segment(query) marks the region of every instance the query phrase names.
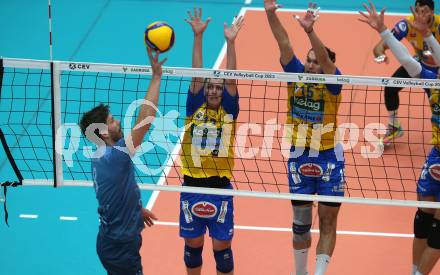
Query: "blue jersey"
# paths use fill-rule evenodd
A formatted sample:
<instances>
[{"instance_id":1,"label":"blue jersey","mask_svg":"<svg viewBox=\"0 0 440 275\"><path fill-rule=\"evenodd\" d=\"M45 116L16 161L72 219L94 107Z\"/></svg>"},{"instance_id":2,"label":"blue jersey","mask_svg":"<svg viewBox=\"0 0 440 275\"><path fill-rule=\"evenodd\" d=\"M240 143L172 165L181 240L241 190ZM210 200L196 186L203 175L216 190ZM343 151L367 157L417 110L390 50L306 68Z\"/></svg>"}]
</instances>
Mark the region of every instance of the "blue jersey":
<instances>
[{"instance_id":1,"label":"blue jersey","mask_svg":"<svg viewBox=\"0 0 440 275\"><path fill-rule=\"evenodd\" d=\"M123 241L133 240L140 233L144 226L141 209L142 205L139 188L135 181L134 170L134 166L132 162L125 143L125 141L122 137L114 146L108 146L99 148L97 153L102 153L101 157L92 159L92 167L95 191L99 206L98 211L100 218L100 233L109 238L114 240Z\"/></svg>"}]
</instances>

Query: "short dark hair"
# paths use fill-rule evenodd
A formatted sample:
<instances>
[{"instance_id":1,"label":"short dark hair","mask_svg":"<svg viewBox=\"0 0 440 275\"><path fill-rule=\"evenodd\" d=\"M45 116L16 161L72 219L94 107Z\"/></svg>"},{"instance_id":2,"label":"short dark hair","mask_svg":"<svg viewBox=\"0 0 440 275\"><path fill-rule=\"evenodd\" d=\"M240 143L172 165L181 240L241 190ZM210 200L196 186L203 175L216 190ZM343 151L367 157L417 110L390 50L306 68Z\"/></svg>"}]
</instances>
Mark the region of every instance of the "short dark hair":
<instances>
[{"instance_id":1,"label":"short dark hair","mask_svg":"<svg viewBox=\"0 0 440 275\"><path fill-rule=\"evenodd\" d=\"M432 0L417 0L415 1L415 5L416 7L418 3L419 6L427 6L432 10L434 10L434 1Z\"/></svg>"},{"instance_id":2,"label":"short dark hair","mask_svg":"<svg viewBox=\"0 0 440 275\"><path fill-rule=\"evenodd\" d=\"M100 104L89 111L83 114L83 115L80 121L80 127L83 134L84 136L86 131L87 127L94 123L106 123L110 112L109 110L109 106L101 103L102 104ZM101 135L99 133L99 129L95 129L94 133L101 139Z\"/></svg>"},{"instance_id":3,"label":"short dark hair","mask_svg":"<svg viewBox=\"0 0 440 275\"><path fill-rule=\"evenodd\" d=\"M327 51L327 53L330 59L334 64L336 60L336 53L332 51L332 50L327 47L325 47ZM307 54L307 57L310 52L311 51L314 49L312 47Z\"/></svg>"}]
</instances>

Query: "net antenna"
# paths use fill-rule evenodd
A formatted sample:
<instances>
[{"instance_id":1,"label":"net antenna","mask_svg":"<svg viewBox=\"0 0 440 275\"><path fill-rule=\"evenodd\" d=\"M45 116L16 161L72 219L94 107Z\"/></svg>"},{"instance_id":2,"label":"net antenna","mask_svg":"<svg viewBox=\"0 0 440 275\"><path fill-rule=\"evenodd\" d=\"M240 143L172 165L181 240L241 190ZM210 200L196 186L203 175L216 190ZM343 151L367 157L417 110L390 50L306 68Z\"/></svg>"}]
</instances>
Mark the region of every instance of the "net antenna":
<instances>
[{"instance_id":1,"label":"net antenna","mask_svg":"<svg viewBox=\"0 0 440 275\"><path fill-rule=\"evenodd\" d=\"M52 38L52 19L51 4L51 0L48 0L48 19L49 37L49 54L50 60L52 63L53 59L53 55Z\"/></svg>"},{"instance_id":2,"label":"net antenna","mask_svg":"<svg viewBox=\"0 0 440 275\"><path fill-rule=\"evenodd\" d=\"M58 62L53 62L53 46L52 23L51 0L48 0L48 14L49 36L49 54L50 58L51 82L52 106L52 131L53 153L54 160L53 165L54 177L54 181L53 186L56 187L62 184L63 180L62 173L62 156L58 153L57 148L61 147L60 141L61 142L60 138L57 138L57 129L60 129L61 123L61 111L60 84L60 71L58 68Z\"/></svg>"}]
</instances>

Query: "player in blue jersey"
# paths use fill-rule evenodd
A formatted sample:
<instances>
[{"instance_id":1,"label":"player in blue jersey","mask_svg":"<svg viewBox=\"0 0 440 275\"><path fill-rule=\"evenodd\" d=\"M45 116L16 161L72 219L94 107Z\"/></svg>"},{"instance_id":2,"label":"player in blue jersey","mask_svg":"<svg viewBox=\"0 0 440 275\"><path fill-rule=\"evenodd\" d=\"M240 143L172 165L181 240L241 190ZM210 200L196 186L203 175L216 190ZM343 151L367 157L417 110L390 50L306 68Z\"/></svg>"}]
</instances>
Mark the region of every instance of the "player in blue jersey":
<instances>
[{"instance_id":1,"label":"player in blue jersey","mask_svg":"<svg viewBox=\"0 0 440 275\"><path fill-rule=\"evenodd\" d=\"M391 32L400 41L405 37L415 50L415 57L421 64L424 68L437 73L438 71L438 65L433 58L432 54L421 33L412 27L412 22L414 22L414 17L413 15L399 21L394 27ZM385 105L389 113L389 119L387 132L381 139L385 146L390 145L397 138L402 136L403 132L401 124L397 116L399 105L399 91L403 88L397 87L385 87L384 92ZM440 40L440 15L434 15L434 0L415 0L415 12L428 17L428 26L437 40ZM388 62L385 52L389 47L382 39L374 48L373 52L376 58L377 63ZM400 66L391 77L407 78L411 78L404 66Z\"/></svg>"},{"instance_id":2,"label":"player in blue jersey","mask_svg":"<svg viewBox=\"0 0 440 275\"><path fill-rule=\"evenodd\" d=\"M413 260L413 274L420 275L424 275L429 274L440 257L440 210L425 208L419 208L415 216L414 223ZM425 201L440 201L440 107L440 90L437 88L428 90L429 101L432 113L431 124L432 122L432 140L433 148L428 156L421 173L417 186L418 200ZM438 79L438 74L430 70L411 57L406 47L397 40L390 30L388 30L384 24L384 9L378 14L373 4L370 1L370 7L364 4L364 6L368 13L361 12L364 18L360 20L368 24L379 33L394 55L408 73L410 77L429 79ZM439 65L440 57L440 46L430 29L429 18L426 14L417 13L411 8L415 19L411 23L411 27L419 32L423 37L424 41L432 53L433 58Z\"/></svg>"},{"instance_id":3,"label":"player in blue jersey","mask_svg":"<svg viewBox=\"0 0 440 275\"><path fill-rule=\"evenodd\" d=\"M184 179L183 186L232 189L231 180L234 163L233 146L236 120L239 112L238 95L236 80L228 80L216 78L193 78L188 93L186 115L186 129L182 144L182 152L181 157ZM208 228L212 241L214 258L215 258L217 274L234 274L234 264L231 243L234 231L234 209L232 196L182 193L180 199L180 236L185 239L184 256L184 261L188 275L200 275L203 263L202 254L205 233ZM187 12L189 17L186 21L192 28L194 35L194 43L192 59L193 68L202 68L202 38L210 19L202 21L202 9L194 9L194 13ZM226 69L236 70L236 61L235 40L243 22L242 17L238 17L229 28L225 23L224 34L227 44Z\"/></svg>"},{"instance_id":4,"label":"player in blue jersey","mask_svg":"<svg viewBox=\"0 0 440 275\"><path fill-rule=\"evenodd\" d=\"M291 136L291 152L288 162L289 184L290 192L296 194L315 194L333 196L343 196L345 185L343 152L336 139L337 115L341 98L342 85L310 83L288 83L288 104L287 125L292 125ZM316 4L310 3L306 15L302 18L296 17L309 39L312 47L308 52L306 61L303 65L295 54L288 36L277 15L276 11L280 6L273 0L265 0L265 8L270 27L279 47L281 64L285 72L319 74L341 74L335 63L335 54L322 43L314 29L314 24L318 17ZM293 249L297 275L307 275L307 262L308 252L311 245L312 207L312 202L292 200L293 217ZM320 236L316 251L316 269L315 274L320 275L325 273L335 247L337 219L341 203L318 202Z\"/></svg>"},{"instance_id":5,"label":"player in blue jersey","mask_svg":"<svg viewBox=\"0 0 440 275\"><path fill-rule=\"evenodd\" d=\"M156 106L158 100L162 73L162 65L166 60L158 61L159 52L154 54L148 47L148 55L152 68L152 79L145 97L148 104L143 104L140 108L136 123L129 135L124 138L121 129L120 121L115 119L110 112L109 107L101 104L83 115L80 122L82 133L90 140L99 146L92 161L92 171L95 191L98 202L98 211L100 219L99 232L97 238L97 253L101 262L109 275L143 275L140 255L139 251L142 243L141 232L144 227L144 223L151 227L156 217L152 212L142 207L142 203L139 188L135 180L134 167L131 157L142 142L151 124L144 122L155 116L156 110L152 105Z\"/></svg>"}]
</instances>

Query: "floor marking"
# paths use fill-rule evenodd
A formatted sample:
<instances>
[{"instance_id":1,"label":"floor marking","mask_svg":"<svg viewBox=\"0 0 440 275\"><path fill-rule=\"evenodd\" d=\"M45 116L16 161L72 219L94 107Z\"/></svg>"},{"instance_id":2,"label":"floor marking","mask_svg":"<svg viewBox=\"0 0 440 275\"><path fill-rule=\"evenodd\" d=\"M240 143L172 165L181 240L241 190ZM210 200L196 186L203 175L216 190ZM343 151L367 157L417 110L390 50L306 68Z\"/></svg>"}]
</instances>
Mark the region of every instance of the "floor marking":
<instances>
[{"instance_id":1,"label":"floor marking","mask_svg":"<svg viewBox=\"0 0 440 275\"><path fill-rule=\"evenodd\" d=\"M22 218L33 219L37 219L38 217L38 215L32 214L20 214L19 217Z\"/></svg>"},{"instance_id":2,"label":"floor marking","mask_svg":"<svg viewBox=\"0 0 440 275\"><path fill-rule=\"evenodd\" d=\"M336 234L341 235L366 236L389 237L408 238L412 238L415 236L412 234L393 233L379 232L372 232L354 231L338 230ZM277 232L292 232L292 228L274 227L248 226L240 225L235 225L234 228L240 230L260 231ZM172 226L176 227L180 224L178 222L156 221L155 222L156 225L168 226ZM312 229L311 232L318 234L320 230L316 229Z\"/></svg>"},{"instance_id":3,"label":"floor marking","mask_svg":"<svg viewBox=\"0 0 440 275\"><path fill-rule=\"evenodd\" d=\"M59 218L60 220L73 221L77 221L78 219L78 217L64 216L60 216Z\"/></svg>"}]
</instances>

